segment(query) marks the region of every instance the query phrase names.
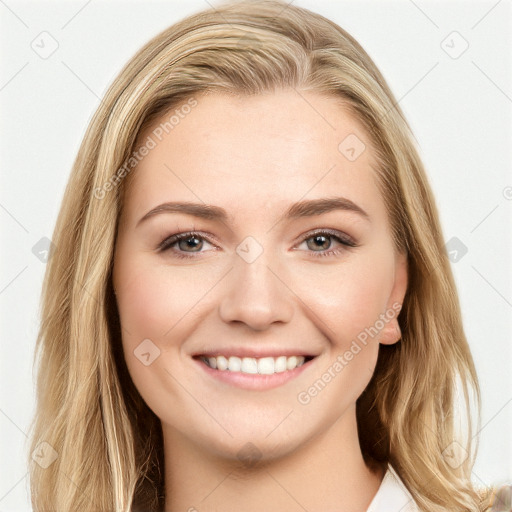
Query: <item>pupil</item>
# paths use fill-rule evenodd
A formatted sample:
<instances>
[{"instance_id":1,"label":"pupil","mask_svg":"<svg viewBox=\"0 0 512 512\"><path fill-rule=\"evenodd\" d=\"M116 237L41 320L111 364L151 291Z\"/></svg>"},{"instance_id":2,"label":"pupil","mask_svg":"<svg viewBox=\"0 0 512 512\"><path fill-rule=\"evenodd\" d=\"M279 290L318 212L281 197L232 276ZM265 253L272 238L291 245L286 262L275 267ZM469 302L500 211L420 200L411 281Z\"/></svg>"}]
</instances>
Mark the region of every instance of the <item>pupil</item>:
<instances>
[{"instance_id":1,"label":"pupil","mask_svg":"<svg viewBox=\"0 0 512 512\"><path fill-rule=\"evenodd\" d=\"M325 245L328 239L324 236L322 235L318 235L314 237L315 243L319 243L319 245ZM320 247L323 248L327 248L325 247Z\"/></svg>"},{"instance_id":2,"label":"pupil","mask_svg":"<svg viewBox=\"0 0 512 512\"><path fill-rule=\"evenodd\" d=\"M185 242L188 248L195 249L198 247L193 244L198 243L200 243L200 241L197 237L193 236L187 239L181 241L184 242Z\"/></svg>"},{"instance_id":3,"label":"pupil","mask_svg":"<svg viewBox=\"0 0 512 512\"><path fill-rule=\"evenodd\" d=\"M193 249L197 249L197 245L194 245L202 242L196 237L194 236L184 240L181 240L181 242L185 242L189 248ZM317 235L312 238L318 245L322 246L329 245L327 242L329 238L322 235ZM327 247L319 247L323 249Z\"/></svg>"}]
</instances>

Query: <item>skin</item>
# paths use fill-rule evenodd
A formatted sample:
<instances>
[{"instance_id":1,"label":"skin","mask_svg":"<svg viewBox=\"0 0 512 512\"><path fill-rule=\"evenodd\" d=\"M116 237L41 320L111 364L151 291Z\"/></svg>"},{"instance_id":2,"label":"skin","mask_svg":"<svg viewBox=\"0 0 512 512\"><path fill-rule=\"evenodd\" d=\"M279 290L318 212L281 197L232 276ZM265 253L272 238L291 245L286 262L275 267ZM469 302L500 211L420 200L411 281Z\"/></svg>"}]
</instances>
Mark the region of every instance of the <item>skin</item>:
<instances>
[{"instance_id":1,"label":"skin","mask_svg":"<svg viewBox=\"0 0 512 512\"><path fill-rule=\"evenodd\" d=\"M188 511L340 511L365 512L381 483L384 469L372 473L363 460L358 440L355 403L373 375L380 344L394 344L400 337L396 315L337 373L332 370L333 363L348 350L358 335L404 298L407 285L406 257L395 250L385 204L377 186L373 148L361 125L336 98L288 89L251 97L214 94L196 97L198 104L143 158L130 178L116 241L113 278L123 333L123 349L131 378L145 401L162 421L165 450L166 512ZM191 356L210 349L247 346L296 348L317 356L297 377L274 389L247 390L222 382L205 372ZM368 219L352 211L336 210L311 217L277 222L287 207L296 201L335 196L348 198L367 212ZM180 213L160 213L136 224L149 210L166 201L187 201L222 206L230 216L227 222L204 220ZM190 248L184 241L159 254L157 247L167 236L195 229L205 235ZM355 134L367 147L355 161L348 160L337 147L349 134ZM328 235L324 243L307 234L316 229L334 229L355 239L357 247L347 247ZM250 235L264 251L249 264L235 250ZM333 379L305 405L297 398L331 368ZM160 350L159 356L146 366L133 352L147 338ZM166 116L155 122L138 139L143 141ZM321 257L315 254L336 250L340 253ZM177 253L189 255L191 259L179 259Z\"/></svg>"}]
</instances>

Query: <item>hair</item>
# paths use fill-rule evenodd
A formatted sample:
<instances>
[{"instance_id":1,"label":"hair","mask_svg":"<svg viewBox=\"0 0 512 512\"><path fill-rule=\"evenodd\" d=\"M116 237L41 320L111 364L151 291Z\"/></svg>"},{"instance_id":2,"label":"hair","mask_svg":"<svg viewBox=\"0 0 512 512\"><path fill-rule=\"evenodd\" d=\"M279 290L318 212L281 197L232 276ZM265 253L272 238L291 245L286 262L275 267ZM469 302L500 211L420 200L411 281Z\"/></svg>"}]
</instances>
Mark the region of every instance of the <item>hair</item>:
<instances>
[{"instance_id":1,"label":"hair","mask_svg":"<svg viewBox=\"0 0 512 512\"><path fill-rule=\"evenodd\" d=\"M337 24L311 11L274 0L265 1L228 3L194 14L173 25L146 43L120 72L107 91L89 125L73 165L53 235L54 251L50 254L41 295L41 321L33 363L38 359L35 414L30 427L30 454L48 442L57 457L47 468L37 464L29 454L31 502L35 512L60 510L87 511L162 511L165 497L162 429L160 420L145 403L130 378L123 355L119 317L112 282L112 268L118 222L131 169L127 168L140 134L156 120L187 100L212 92L248 96L289 88L337 98L363 124L375 152L377 180L388 211L395 247L408 255L408 287L398 320L402 334L400 343L380 346L374 375L355 405L361 451L367 464L391 464L423 512L484 510L490 507L494 488L475 488L470 479L478 443L472 422L474 406L480 426L480 392L474 364L463 329L460 307L434 199L407 120L380 72L359 43ZM445 451L458 446L466 458L456 465ZM457 430L457 419L463 420L465 432Z\"/></svg>"}]
</instances>

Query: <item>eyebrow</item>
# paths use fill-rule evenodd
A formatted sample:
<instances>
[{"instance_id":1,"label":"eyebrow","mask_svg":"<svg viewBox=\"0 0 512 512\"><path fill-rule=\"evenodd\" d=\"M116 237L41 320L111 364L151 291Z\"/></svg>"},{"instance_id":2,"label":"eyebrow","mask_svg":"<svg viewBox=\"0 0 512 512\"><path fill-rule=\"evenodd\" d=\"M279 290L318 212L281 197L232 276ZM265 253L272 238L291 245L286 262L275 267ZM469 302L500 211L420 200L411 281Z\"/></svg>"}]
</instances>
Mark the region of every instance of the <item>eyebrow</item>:
<instances>
[{"instance_id":1,"label":"eyebrow","mask_svg":"<svg viewBox=\"0 0 512 512\"><path fill-rule=\"evenodd\" d=\"M316 216L336 210L349 211L357 214L369 221L370 217L365 210L349 199L342 197L333 197L329 198L324 198L300 201L291 205L281 217L278 221L287 220L291 220L300 218ZM145 214L137 223L137 227L144 221L149 218L161 213L177 213L189 215L207 220L219 221L224 223L228 222L229 217L225 209L212 205L188 202L167 202L157 206Z\"/></svg>"}]
</instances>

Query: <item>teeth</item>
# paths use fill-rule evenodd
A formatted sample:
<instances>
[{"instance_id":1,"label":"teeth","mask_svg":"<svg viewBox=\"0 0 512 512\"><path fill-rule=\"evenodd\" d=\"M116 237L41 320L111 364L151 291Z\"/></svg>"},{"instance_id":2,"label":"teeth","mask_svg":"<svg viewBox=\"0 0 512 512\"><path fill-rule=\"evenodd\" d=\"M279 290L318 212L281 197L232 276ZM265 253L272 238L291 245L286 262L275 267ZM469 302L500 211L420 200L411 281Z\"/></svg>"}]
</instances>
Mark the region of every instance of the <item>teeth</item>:
<instances>
[{"instance_id":1,"label":"teeth","mask_svg":"<svg viewBox=\"0 0 512 512\"><path fill-rule=\"evenodd\" d=\"M242 360L235 356L233 356L229 358L228 363L228 369L231 371L241 371L241 366Z\"/></svg>"},{"instance_id":2,"label":"teeth","mask_svg":"<svg viewBox=\"0 0 512 512\"><path fill-rule=\"evenodd\" d=\"M275 365L274 358L270 357L265 357L267 358L262 358L258 360L257 366L258 368L258 372L261 374L273 374L275 370Z\"/></svg>"},{"instance_id":3,"label":"teeth","mask_svg":"<svg viewBox=\"0 0 512 512\"><path fill-rule=\"evenodd\" d=\"M216 358L209 358L216 360L216 368L219 370L227 370L228 368L228 360L223 356L219 356ZM213 365L209 365L213 368L215 368Z\"/></svg>"},{"instance_id":4,"label":"teeth","mask_svg":"<svg viewBox=\"0 0 512 512\"><path fill-rule=\"evenodd\" d=\"M271 374L292 370L304 364L305 356L280 356L276 358L271 357L255 358L248 357L242 358L234 356L227 358L223 356L216 357L202 357L201 359L211 368L223 371L227 370L235 372L240 372L250 374L258 374L273 375Z\"/></svg>"},{"instance_id":5,"label":"teeth","mask_svg":"<svg viewBox=\"0 0 512 512\"><path fill-rule=\"evenodd\" d=\"M288 358L287 359L287 370L290 370L296 367L297 365L297 360L296 356L292 356Z\"/></svg>"},{"instance_id":6,"label":"teeth","mask_svg":"<svg viewBox=\"0 0 512 512\"><path fill-rule=\"evenodd\" d=\"M254 374L258 373L258 362L253 358L243 358L242 360L241 367L241 371L245 373L249 373ZM231 366L230 364L230 368L231 370Z\"/></svg>"},{"instance_id":7,"label":"teeth","mask_svg":"<svg viewBox=\"0 0 512 512\"><path fill-rule=\"evenodd\" d=\"M287 368L287 357L285 356L280 356L275 360L274 367L274 372L279 373L285 371Z\"/></svg>"}]
</instances>

